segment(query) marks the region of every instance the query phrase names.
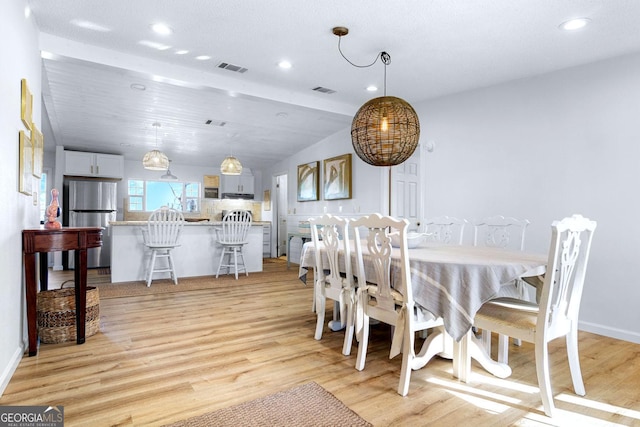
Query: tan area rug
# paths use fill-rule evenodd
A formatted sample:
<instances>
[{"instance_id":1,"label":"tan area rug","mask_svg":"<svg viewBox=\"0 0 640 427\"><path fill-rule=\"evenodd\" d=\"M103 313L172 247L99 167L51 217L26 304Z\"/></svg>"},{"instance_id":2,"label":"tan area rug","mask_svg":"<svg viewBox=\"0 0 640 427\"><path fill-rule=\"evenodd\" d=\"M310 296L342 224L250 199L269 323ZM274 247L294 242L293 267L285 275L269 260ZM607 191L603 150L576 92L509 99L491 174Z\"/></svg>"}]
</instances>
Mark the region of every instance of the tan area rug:
<instances>
[{"instance_id":1,"label":"tan area rug","mask_svg":"<svg viewBox=\"0 0 640 427\"><path fill-rule=\"evenodd\" d=\"M311 427L330 426L373 426L350 409L334 396L315 382L311 382L291 389L254 400L168 425L172 427L189 427L212 426L220 427L259 426L307 426Z\"/></svg>"}]
</instances>

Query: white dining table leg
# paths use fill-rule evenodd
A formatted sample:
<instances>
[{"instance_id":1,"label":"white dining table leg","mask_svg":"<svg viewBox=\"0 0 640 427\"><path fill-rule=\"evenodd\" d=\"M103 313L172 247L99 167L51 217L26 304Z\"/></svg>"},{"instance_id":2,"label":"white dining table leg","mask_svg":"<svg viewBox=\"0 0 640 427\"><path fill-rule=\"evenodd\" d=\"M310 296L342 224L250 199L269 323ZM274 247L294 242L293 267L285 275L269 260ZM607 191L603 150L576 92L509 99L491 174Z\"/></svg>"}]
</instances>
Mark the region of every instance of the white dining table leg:
<instances>
[{"instance_id":1,"label":"white dining table leg","mask_svg":"<svg viewBox=\"0 0 640 427\"><path fill-rule=\"evenodd\" d=\"M470 331L458 342L454 343L453 376L467 383L470 375L470 365L471 359L476 360L486 371L499 378L506 378L510 376L512 371L508 364L494 361L486 351L481 339L474 337L476 336Z\"/></svg>"},{"instance_id":2,"label":"white dining table leg","mask_svg":"<svg viewBox=\"0 0 640 427\"><path fill-rule=\"evenodd\" d=\"M459 342L455 342L449 334L442 328L436 328L428 337L423 344L420 351L413 360L411 366L412 370L422 369L435 355L452 360L453 364L453 376L464 382L468 382L470 374L471 364L471 359L476 360L486 371L499 378L506 378L510 376L512 372L511 368L505 363L500 363L492 360L485 350L481 340L477 338L470 330Z\"/></svg>"},{"instance_id":3,"label":"white dining table leg","mask_svg":"<svg viewBox=\"0 0 640 427\"><path fill-rule=\"evenodd\" d=\"M437 355L444 358L451 359L453 352L453 341L450 336L442 327L434 329L428 336L422 346L420 351L412 361L411 366L412 370L422 369L433 357Z\"/></svg>"}]
</instances>

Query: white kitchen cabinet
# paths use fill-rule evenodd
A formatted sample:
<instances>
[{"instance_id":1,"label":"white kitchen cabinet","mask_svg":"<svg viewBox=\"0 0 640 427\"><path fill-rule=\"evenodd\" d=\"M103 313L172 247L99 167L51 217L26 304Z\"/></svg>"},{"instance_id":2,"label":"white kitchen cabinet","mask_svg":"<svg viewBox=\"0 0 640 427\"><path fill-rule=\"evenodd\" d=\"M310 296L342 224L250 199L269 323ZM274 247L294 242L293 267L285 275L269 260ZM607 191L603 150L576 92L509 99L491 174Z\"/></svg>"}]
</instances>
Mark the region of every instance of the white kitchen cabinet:
<instances>
[{"instance_id":1,"label":"white kitchen cabinet","mask_svg":"<svg viewBox=\"0 0 640 427\"><path fill-rule=\"evenodd\" d=\"M222 193L231 193L254 194L254 176L247 174L243 174L241 175L222 175Z\"/></svg>"},{"instance_id":2,"label":"white kitchen cabinet","mask_svg":"<svg viewBox=\"0 0 640 427\"><path fill-rule=\"evenodd\" d=\"M65 151L65 159L64 174L72 176L99 177L123 179L124 174L124 157L120 155L72 151Z\"/></svg>"}]
</instances>

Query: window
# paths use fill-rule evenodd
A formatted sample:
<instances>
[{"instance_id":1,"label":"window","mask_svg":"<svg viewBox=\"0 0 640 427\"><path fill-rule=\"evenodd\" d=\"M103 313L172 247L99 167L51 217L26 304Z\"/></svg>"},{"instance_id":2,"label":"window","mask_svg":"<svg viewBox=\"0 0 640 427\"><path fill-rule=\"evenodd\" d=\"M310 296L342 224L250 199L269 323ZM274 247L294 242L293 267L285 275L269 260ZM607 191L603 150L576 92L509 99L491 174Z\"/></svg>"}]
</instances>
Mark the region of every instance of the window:
<instances>
[{"instance_id":1,"label":"window","mask_svg":"<svg viewBox=\"0 0 640 427\"><path fill-rule=\"evenodd\" d=\"M156 181L128 180L129 211L153 211L163 206L167 206L185 212L199 212L200 183L196 182L178 182Z\"/></svg>"}]
</instances>

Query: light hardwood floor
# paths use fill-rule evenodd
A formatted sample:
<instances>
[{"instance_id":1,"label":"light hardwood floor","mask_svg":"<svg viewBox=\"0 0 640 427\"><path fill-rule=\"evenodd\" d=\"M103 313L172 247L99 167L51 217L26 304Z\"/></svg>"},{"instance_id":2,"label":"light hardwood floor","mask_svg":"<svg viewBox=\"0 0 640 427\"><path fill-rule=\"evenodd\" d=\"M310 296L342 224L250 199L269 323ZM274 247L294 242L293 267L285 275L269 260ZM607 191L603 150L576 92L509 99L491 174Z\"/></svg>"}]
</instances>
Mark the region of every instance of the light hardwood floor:
<instances>
[{"instance_id":1,"label":"light hardwood floor","mask_svg":"<svg viewBox=\"0 0 640 427\"><path fill-rule=\"evenodd\" d=\"M356 342L350 356L341 355L342 333L325 330L322 340L314 341L315 316L311 311L312 286L303 286L297 277L297 266L288 270L282 260L265 263L266 271L236 280L220 280L213 289L137 297L106 299L101 300L101 331L79 347L73 343L42 344L36 357L24 357L0 400L0 405L64 405L66 426L137 425L162 425L253 399L314 380L375 426L543 426L640 425L640 345L584 333L580 333L580 354L587 395L581 398L573 393L563 340L556 340L551 347L552 385L560 415L552 420L543 415L536 382L533 347L528 343L510 349L511 378L503 380L493 377L474 364L470 383L464 384L452 378L451 361L437 358L422 369L412 373L409 395L403 398L396 393L400 367L400 357L388 360L389 329L382 325L374 326L366 366L363 372L355 370Z\"/></svg>"}]
</instances>

